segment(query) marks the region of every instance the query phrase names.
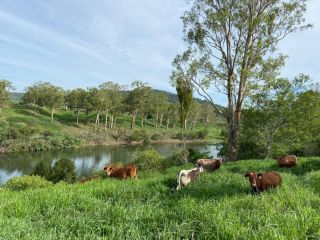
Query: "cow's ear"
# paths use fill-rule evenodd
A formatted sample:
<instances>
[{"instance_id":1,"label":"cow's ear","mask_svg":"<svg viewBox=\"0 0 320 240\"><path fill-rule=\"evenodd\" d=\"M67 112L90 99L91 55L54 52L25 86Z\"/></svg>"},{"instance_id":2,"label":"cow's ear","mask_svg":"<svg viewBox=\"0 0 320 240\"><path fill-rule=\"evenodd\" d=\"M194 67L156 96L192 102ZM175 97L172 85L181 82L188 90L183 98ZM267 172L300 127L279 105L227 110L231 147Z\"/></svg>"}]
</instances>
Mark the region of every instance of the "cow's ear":
<instances>
[{"instance_id":1,"label":"cow's ear","mask_svg":"<svg viewBox=\"0 0 320 240\"><path fill-rule=\"evenodd\" d=\"M258 178L262 178L262 174L260 173L258 173L257 176Z\"/></svg>"},{"instance_id":2,"label":"cow's ear","mask_svg":"<svg viewBox=\"0 0 320 240\"><path fill-rule=\"evenodd\" d=\"M248 177L249 175L249 173L247 173L243 176Z\"/></svg>"}]
</instances>

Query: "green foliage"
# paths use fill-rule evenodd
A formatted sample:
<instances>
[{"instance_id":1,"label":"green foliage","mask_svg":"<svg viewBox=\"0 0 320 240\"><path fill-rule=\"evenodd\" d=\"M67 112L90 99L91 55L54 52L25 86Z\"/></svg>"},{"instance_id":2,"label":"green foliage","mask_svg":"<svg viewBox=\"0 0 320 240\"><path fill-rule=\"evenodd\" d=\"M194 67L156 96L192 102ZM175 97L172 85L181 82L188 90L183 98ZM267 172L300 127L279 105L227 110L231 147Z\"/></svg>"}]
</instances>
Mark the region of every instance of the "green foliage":
<instances>
[{"instance_id":1,"label":"green foliage","mask_svg":"<svg viewBox=\"0 0 320 240\"><path fill-rule=\"evenodd\" d=\"M188 157L188 161L192 163L197 163L195 162L199 159L211 159L214 157L210 155L210 152L201 152L191 148L188 148L188 153L189 151Z\"/></svg>"},{"instance_id":2,"label":"green foliage","mask_svg":"<svg viewBox=\"0 0 320 240\"><path fill-rule=\"evenodd\" d=\"M171 155L172 156L167 157L166 162L167 167L171 166L175 165L174 166L186 164L188 161L189 156L189 152L188 149L184 148L178 150Z\"/></svg>"},{"instance_id":3,"label":"green foliage","mask_svg":"<svg viewBox=\"0 0 320 240\"><path fill-rule=\"evenodd\" d=\"M140 151L135 154L135 162L139 170L156 170L163 169L164 159L156 150L152 149L148 150L142 151Z\"/></svg>"},{"instance_id":4,"label":"green foliage","mask_svg":"<svg viewBox=\"0 0 320 240\"><path fill-rule=\"evenodd\" d=\"M157 132L153 134L152 134L150 138L151 138L152 141L157 141L165 139L164 138L164 137L161 133Z\"/></svg>"},{"instance_id":5,"label":"green foliage","mask_svg":"<svg viewBox=\"0 0 320 240\"><path fill-rule=\"evenodd\" d=\"M150 141L147 139L150 139L149 135L147 134L146 130L142 129L140 130L135 130L127 137L127 141L130 143L136 141Z\"/></svg>"},{"instance_id":6,"label":"green foliage","mask_svg":"<svg viewBox=\"0 0 320 240\"><path fill-rule=\"evenodd\" d=\"M61 158L63 159L59 159L54 165L52 169L52 172L51 179L53 183L56 183L60 181L64 181L69 183L73 183L75 181L76 177L75 166L73 161L67 158Z\"/></svg>"},{"instance_id":7,"label":"green foliage","mask_svg":"<svg viewBox=\"0 0 320 240\"><path fill-rule=\"evenodd\" d=\"M207 137L209 133L208 128L207 130L206 128L201 130L195 131L188 133L187 138L188 139L192 140L193 139L198 139L202 140L206 138Z\"/></svg>"},{"instance_id":8,"label":"green foliage","mask_svg":"<svg viewBox=\"0 0 320 240\"><path fill-rule=\"evenodd\" d=\"M10 91L14 89L14 88L11 82L7 80L1 79L0 82L0 109L6 105L9 101L10 97Z\"/></svg>"},{"instance_id":9,"label":"green foliage","mask_svg":"<svg viewBox=\"0 0 320 240\"><path fill-rule=\"evenodd\" d=\"M52 186L52 182L48 181L45 179L39 176L24 176L20 177L14 177L7 182L5 186L5 188L12 190L18 191L22 190L40 188L45 188L51 186Z\"/></svg>"},{"instance_id":10,"label":"green foliage","mask_svg":"<svg viewBox=\"0 0 320 240\"><path fill-rule=\"evenodd\" d=\"M51 112L51 120L53 123L54 117L54 110L63 105L64 101L64 90L60 87L55 86L48 82L37 82L32 86L28 87L28 88L25 94L23 95L22 99L25 104L31 104L36 105L40 107L47 107Z\"/></svg>"},{"instance_id":11,"label":"green foliage","mask_svg":"<svg viewBox=\"0 0 320 240\"><path fill-rule=\"evenodd\" d=\"M52 173L52 169L51 164L49 161L41 160L36 166L32 174L33 175L41 176L47 180L51 180Z\"/></svg>"}]
</instances>

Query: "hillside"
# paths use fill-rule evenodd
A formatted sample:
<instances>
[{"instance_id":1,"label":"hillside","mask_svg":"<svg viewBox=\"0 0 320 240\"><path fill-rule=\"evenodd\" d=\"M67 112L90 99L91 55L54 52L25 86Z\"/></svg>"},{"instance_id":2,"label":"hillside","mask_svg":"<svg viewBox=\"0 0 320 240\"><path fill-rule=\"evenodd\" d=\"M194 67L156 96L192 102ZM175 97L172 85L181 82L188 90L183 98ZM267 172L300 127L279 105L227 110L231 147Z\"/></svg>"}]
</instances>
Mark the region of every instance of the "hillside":
<instances>
[{"instance_id":1,"label":"hillside","mask_svg":"<svg viewBox=\"0 0 320 240\"><path fill-rule=\"evenodd\" d=\"M122 181L110 179L97 180L84 184L76 184L72 185L60 184L50 187L39 189L21 191L1 190L0 195L1 200L0 207L0 238L7 239L141 239L273 239L320 239L320 221L319 217L320 205L320 158L305 158L299 160L298 166L292 169L279 169L272 160L266 161L256 160L240 161L233 163L225 163L218 171L211 173L204 173L200 176L199 180L178 192L174 190L176 183L175 176L181 168L189 168L193 166L173 167L161 173L149 172L139 173L139 179ZM250 195L248 179L244 177L244 173L251 171L269 171L276 170L281 174L283 181L282 186L278 189L256 195Z\"/></svg>"},{"instance_id":2,"label":"hillside","mask_svg":"<svg viewBox=\"0 0 320 240\"><path fill-rule=\"evenodd\" d=\"M17 103L13 103L0 111L0 132L2 136L0 139L0 152L38 151L62 148L71 148L96 145L111 145L145 141L166 142L179 141L180 137L180 127L171 125L168 129L164 124L161 128L155 129L153 119L146 119L144 128L140 124L141 119L137 118L136 123L136 127L134 131L130 130L130 115L119 115L114 129L108 129L104 132L104 116L101 116L101 123L99 129L94 134L94 114L88 114L81 112L79 119L80 124L76 125L76 117L73 111L61 109L56 110L54 123L51 123L50 112L43 108L23 106ZM220 141L220 136L221 126L216 123L211 124L205 131L203 125L200 123L193 128L188 130L189 141L199 141L212 143ZM200 138L198 134L202 134Z\"/></svg>"}]
</instances>

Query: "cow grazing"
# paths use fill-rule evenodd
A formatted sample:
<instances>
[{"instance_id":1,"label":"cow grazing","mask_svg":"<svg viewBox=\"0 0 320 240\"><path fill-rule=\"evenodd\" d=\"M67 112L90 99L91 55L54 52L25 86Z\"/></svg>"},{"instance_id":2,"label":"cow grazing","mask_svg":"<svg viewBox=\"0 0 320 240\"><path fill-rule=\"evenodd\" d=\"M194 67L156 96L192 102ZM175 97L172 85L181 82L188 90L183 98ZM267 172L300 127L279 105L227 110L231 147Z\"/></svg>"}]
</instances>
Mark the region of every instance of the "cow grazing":
<instances>
[{"instance_id":1,"label":"cow grazing","mask_svg":"<svg viewBox=\"0 0 320 240\"><path fill-rule=\"evenodd\" d=\"M292 167L297 165L297 160L298 160L296 156L294 155L289 155L287 156L276 158L278 166L281 167Z\"/></svg>"},{"instance_id":2,"label":"cow grazing","mask_svg":"<svg viewBox=\"0 0 320 240\"><path fill-rule=\"evenodd\" d=\"M196 163L196 166L202 166L205 170L214 171L220 168L221 163L222 165L222 160L220 159L198 159Z\"/></svg>"},{"instance_id":3,"label":"cow grazing","mask_svg":"<svg viewBox=\"0 0 320 240\"><path fill-rule=\"evenodd\" d=\"M176 189L177 190L181 189L183 187L187 186L190 182L195 181L200 174L203 170L202 166L199 166L193 169L187 170L181 170L177 176L177 183L178 185Z\"/></svg>"},{"instance_id":4,"label":"cow grazing","mask_svg":"<svg viewBox=\"0 0 320 240\"><path fill-rule=\"evenodd\" d=\"M130 164L122 167L118 167L110 165L109 166L105 166L103 170L109 177L121 179L132 178L137 179L137 168L135 164Z\"/></svg>"},{"instance_id":5,"label":"cow grazing","mask_svg":"<svg viewBox=\"0 0 320 240\"><path fill-rule=\"evenodd\" d=\"M245 174L245 177L249 177L249 181L251 186L252 192L252 193L256 193L262 191L264 191L270 188L274 188L281 185L281 181L282 181L281 177L278 173L274 172L270 172L262 174L260 173L256 174L255 172L250 172Z\"/></svg>"}]
</instances>

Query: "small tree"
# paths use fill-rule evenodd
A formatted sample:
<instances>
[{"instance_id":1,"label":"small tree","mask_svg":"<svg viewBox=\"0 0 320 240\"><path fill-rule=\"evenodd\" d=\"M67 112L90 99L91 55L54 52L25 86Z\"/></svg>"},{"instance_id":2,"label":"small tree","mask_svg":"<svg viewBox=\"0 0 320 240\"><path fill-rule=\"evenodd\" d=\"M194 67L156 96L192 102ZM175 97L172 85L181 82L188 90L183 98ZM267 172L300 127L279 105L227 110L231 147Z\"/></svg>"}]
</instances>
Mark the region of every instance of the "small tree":
<instances>
[{"instance_id":1,"label":"small tree","mask_svg":"<svg viewBox=\"0 0 320 240\"><path fill-rule=\"evenodd\" d=\"M14 88L11 82L7 80L2 79L1 81L0 79L0 110L9 102L10 96L10 90L13 90Z\"/></svg>"},{"instance_id":2,"label":"small tree","mask_svg":"<svg viewBox=\"0 0 320 240\"><path fill-rule=\"evenodd\" d=\"M131 123L131 129L134 129L135 127L136 118L140 110L143 109L149 97L151 88L144 83L140 81L134 81L131 85L133 89L129 94L126 100L127 105L130 111L132 116Z\"/></svg>"},{"instance_id":3,"label":"small tree","mask_svg":"<svg viewBox=\"0 0 320 240\"><path fill-rule=\"evenodd\" d=\"M37 175L43 177L47 180L51 180L51 165L49 161L41 160L36 166L32 174L33 175Z\"/></svg>"},{"instance_id":4,"label":"small tree","mask_svg":"<svg viewBox=\"0 0 320 240\"><path fill-rule=\"evenodd\" d=\"M75 166L73 161L67 158L62 158L57 161L54 166L53 166L51 179L53 183L56 183L60 181L65 181L69 183L73 183L75 181L76 177Z\"/></svg>"},{"instance_id":5,"label":"small tree","mask_svg":"<svg viewBox=\"0 0 320 240\"><path fill-rule=\"evenodd\" d=\"M87 98L87 91L83 89L79 88L77 88L67 93L65 98L66 104L69 108L74 110L76 113L76 123L79 124L79 115L80 111L85 109L86 107L86 103L85 99Z\"/></svg>"},{"instance_id":6,"label":"small tree","mask_svg":"<svg viewBox=\"0 0 320 240\"><path fill-rule=\"evenodd\" d=\"M35 104L41 107L45 107L49 109L51 113L51 121L53 124L54 118L54 113L57 108L63 105L64 101L64 90L60 87L55 86L48 82L37 82L32 86L28 87L26 92L23 97L23 99L24 103L31 104Z\"/></svg>"}]
</instances>

